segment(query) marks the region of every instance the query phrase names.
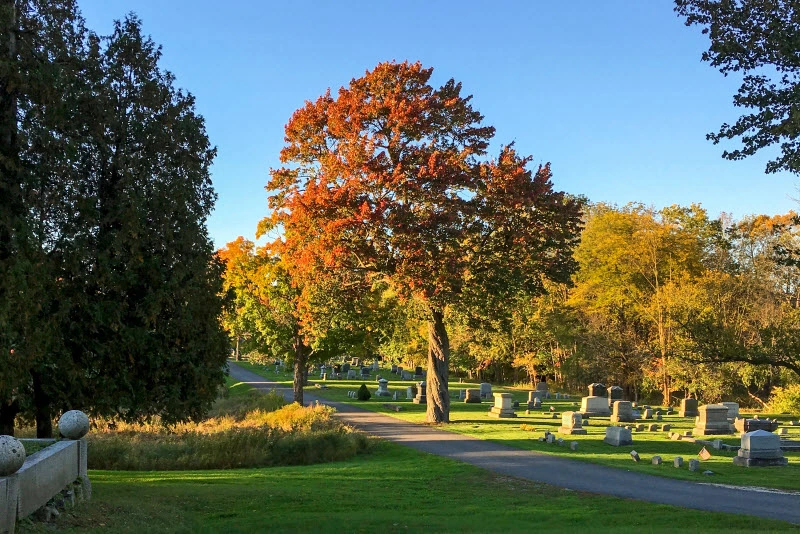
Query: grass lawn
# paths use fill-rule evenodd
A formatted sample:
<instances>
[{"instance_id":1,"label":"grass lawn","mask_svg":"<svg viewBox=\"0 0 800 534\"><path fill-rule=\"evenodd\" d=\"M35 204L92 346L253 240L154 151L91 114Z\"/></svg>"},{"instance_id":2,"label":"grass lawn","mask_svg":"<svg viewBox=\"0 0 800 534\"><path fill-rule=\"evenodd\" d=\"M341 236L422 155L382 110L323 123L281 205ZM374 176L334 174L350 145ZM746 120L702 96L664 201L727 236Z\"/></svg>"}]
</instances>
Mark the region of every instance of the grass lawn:
<instances>
[{"instance_id":1,"label":"grass lawn","mask_svg":"<svg viewBox=\"0 0 800 534\"><path fill-rule=\"evenodd\" d=\"M547 431L555 433L562 422L560 417L554 419L549 409L551 405L558 413L579 408L580 399L560 400L544 400L544 411L525 415L524 409L517 409L518 418L498 420L486 416L492 402L485 401L481 404L466 404L458 400L458 389L477 388L477 384L451 384L451 392L455 397L451 403L451 423L442 429L527 450L533 450L590 462L666 477L724 484L768 487L800 491L800 452L786 453L790 465L786 467L746 468L732 465L733 452L707 448L713 456L710 460L701 461L702 470L712 470L715 474L710 477L688 470L688 460L696 457L704 445L680 441L671 441L663 431L633 433L634 446L612 447L602 442L606 428L610 423L608 418L592 418L586 427L588 434L583 436L556 435L579 443L578 451L537 441ZM405 390L413 381L400 381L386 369L382 369L366 382L372 393L378 388L375 377L378 373L389 380L388 390L401 392L399 401L374 397L365 403L347 397L347 391L358 389L363 380L329 380L324 383L329 389L318 389L312 384L320 381L310 376L311 385L306 392L331 400L348 403L408 421L422 423L425 419L425 406L414 404L405 398ZM673 430L681 432L693 429L693 418L681 418L676 415L664 415L662 421L639 421L644 424L670 424ZM274 367L255 366L240 361L241 366L269 379L291 384L291 375L274 373ZM527 402L526 391L494 387L494 391L512 392L515 401ZM672 461L675 456L683 457L686 465L681 469L673 468ZM636 450L644 461L635 464L631 459L630 450ZM738 445L740 440L735 436L722 436L725 443ZM664 462L661 466L651 465L650 458L655 455L661 456ZM403 411L395 412L383 407L386 403L401 405ZM522 423L536 428L533 432L519 429ZM789 427L796 437L800 440L800 427ZM774 416L787 421L789 416ZM707 438L712 440L721 436Z\"/></svg>"},{"instance_id":2,"label":"grass lawn","mask_svg":"<svg viewBox=\"0 0 800 534\"><path fill-rule=\"evenodd\" d=\"M501 476L458 462L383 442L371 454L340 462L313 466L234 470L171 472L134 472L90 471L94 492L93 500L58 518L57 528L80 532L408 532L518 532L544 529L590 532L670 532L677 529L695 532L796 532L796 525L750 517L697 511L607 497L595 496ZM52 532L53 527L23 523L20 532Z\"/></svg>"}]
</instances>

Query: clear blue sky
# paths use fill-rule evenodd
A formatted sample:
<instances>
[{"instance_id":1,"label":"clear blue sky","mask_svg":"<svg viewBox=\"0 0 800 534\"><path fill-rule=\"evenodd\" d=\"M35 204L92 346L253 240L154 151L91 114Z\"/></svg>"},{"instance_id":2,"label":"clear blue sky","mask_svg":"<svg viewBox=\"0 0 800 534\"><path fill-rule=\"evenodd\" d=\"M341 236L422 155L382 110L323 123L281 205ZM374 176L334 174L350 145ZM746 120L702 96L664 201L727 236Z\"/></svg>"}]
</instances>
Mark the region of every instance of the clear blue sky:
<instances>
[{"instance_id":1,"label":"clear blue sky","mask_svg":"<svg viewBox=\"0 0 800 534\"><path fill-rule=\"evenodd\" d=\"M474 94L474 105L497 130L497 146L515 141L520 152L532 154L537 162L552 162L555 187L596 200L624 204L633 200L658 207L699 202L714 216L724 211L738 217L752 213L780 214L797 207L796 175L764 175L767 154L736 163L721 159L722 148L706 141L705 134L741 115L731 102L739 80L724 77L699 58L708 45L698 28L686 28L673 12L671 0L500 1L496 2L411 0L400 2L362 1L152 0L77 0L90 28L105 35L113 22L133 10L143 20L144 30L163 46L163 66L176 75L178 85L196 94L198 111L206 118L209 137L219 150L212 174L219 198L208 228L218 247L240 235L253 239L257 222L267 213L265 185L270 167L277 166L284 126L294 110L331 87L334 91L383 60L419 60L435 69L433 83L441 83L452 77L462 82L465 94Z\"/></svg>"}]
</instances>

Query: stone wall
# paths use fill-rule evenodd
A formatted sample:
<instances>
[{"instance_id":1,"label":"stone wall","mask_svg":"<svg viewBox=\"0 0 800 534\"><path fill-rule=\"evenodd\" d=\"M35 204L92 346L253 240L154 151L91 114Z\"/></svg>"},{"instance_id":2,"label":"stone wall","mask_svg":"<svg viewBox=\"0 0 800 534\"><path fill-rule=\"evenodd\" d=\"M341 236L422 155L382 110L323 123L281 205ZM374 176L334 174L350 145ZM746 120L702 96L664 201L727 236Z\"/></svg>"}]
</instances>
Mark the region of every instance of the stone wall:
<instances>
[{"instance_id":1,"label":"stone wall","mask_svg":"<svg viewBox=\"0 0 800 534\"><path fill-rule=\"evenodd\" d=\"M58 441L28 457L22 467L15 473L6 477L0 477L0 532L14 532L16 521L23 519L43 507L54 497L67 487L71 487L76 481L80 481L81 493L85 499L91 496L91 487L87 474L87 445L85 439Z\"/></svg>"}]
</instances>

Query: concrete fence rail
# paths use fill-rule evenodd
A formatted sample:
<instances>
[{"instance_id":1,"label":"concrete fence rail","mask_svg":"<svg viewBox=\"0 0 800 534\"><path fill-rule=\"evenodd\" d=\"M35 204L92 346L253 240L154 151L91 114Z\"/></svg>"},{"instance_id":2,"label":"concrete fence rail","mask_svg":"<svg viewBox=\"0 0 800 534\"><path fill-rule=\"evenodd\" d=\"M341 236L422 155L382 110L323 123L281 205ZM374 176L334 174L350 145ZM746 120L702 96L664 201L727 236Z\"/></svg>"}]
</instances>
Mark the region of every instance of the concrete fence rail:
<instances>
[{"instance_id":1,"label":"concrete fence rail","mask_svg":"<svg viewBox=\"0 0 800 534\"><path fill-rule=\"evenodd\" d=\"M6 477L0 477L0 533L8 532L13 534L16 522L32 514L48 503L57 494L78 480L81 481L84 497L90 496L91 488L87 473L87 444L85 439L58 441L28 457L21 468L15 473ZM33 440L19 440L24 442Z\"/></svg>"}]
</instances>

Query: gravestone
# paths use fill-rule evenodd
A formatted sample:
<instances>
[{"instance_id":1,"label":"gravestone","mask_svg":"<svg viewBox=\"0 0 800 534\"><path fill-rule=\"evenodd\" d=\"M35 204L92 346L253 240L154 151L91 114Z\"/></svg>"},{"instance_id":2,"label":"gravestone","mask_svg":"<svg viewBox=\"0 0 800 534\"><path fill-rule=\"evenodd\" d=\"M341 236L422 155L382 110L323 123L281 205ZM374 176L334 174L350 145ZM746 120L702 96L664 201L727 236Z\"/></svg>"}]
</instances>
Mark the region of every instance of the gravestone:
<instances>
[{"instance_id":1,"label":"gravestone","mask_svg":"<svg viewBox=\"0 0 800 534\"><path fill-rule=\"evenodd\" d=\"M647 428L647 430L653 432L658 430L658 425L656 424L649 424Z\"/></svg>"},{"instance_id":2,"label":"gravestone","mask_svg":"<svg viewBox=\"0 0 800 534\"><path fill-rule=\"evenodd\" d=\"M739 416L739 404L735 402L722 402L720 403L728 408L728 417L729 422L733 423Z\"/></svg>"},{"instance_id":3,"label":"gravestone","mask_svg":"<svg viewBox=\"0 0 800 534\"><path fill-rule=\"evenodd\" d=\"M392 396L392 400L396 401L399 400L399 392L397 391L395 391Z\"/></svg>"},{"instance_id":4,"label":"gravestone","mask_svg":"<svg viewBox=\"0 0 800 534\"><path fill-rule=\"evenodd\" d=\"M586 435L587 433L586 429L582 428L582 416L580 412L574 412L570 411L568 412L564 412L562 416L562 424L557 431L562 434L573 435L571 434L580 435Z\"/></svg>"},{"instance_id":5,"label":"gravestone","mask_svg":"<svg viewBox=\"0 0 800 534\"><path fill-rule=\"evenodd\" d=\"M391 392L387 389L388 381L387 379L381 378L378 382L378 389L375 393L376 396L381 397L387 397L391 396Z\"/></svg>"},{"instance_id":6,"label":"gravestone","mask_svg":"<svg viewBox=\"0 0 800 534\"><path fill-rule=\"evenodd\" d=\"M778 428L780 424L778 421L774 421L767 419L753 419L737 418L734 423L734 428L740 433L746 433L758 430L764 430L770 432L775 432Z\"/></svg>"},{"instance_id":7,"label":"gravestone","mask_svg":"<svg viewBox=\"0 0 800 534\"><path fill-rule=\"evenodd\" d=\"M477 389L466 389L465 392L465 396L464 403L481 403L482 401L479 390Z\"/></svg>"},{"instance_id":8,"label":"gravestone","mask_svg":"<svg viewBox=\"0 0 800 534\"><path fill-rule=\"evenodd\" d=\"M679 457L674 458L673 463L674 467L677 468L682 468L683 466L684 461L682 457L678 456Z\"/></svg>"},{"instance_id":9,"label":"gravestone","mask_svg":"<svg viewBox=\"0 0 800 534\"><path fill-rule=\"evenodd\" d=\"M657 456L653 456L651 462L654 465L660 465L662 464L662 460L661 456L655 455Z\"/></svg>"},{"instance_id":10,"label":"gravestone","mask_svg":"<svg viewBox=\"0 0 800 534\"><path fill-rule=\"evenodd\" d=\"M536 390L542 393L543 394L548 392L549 391L547 383L542 381L543 382L538 382L536 385Z\"/></svg>"},{"instance_id":11,"label":"gravestone","mask_svg":"<svg viewBox=\"0 0 800 534\"><path fill-rule=\"evenodd\" d=\"M370 368L366 367L361 367L361 376L362 378L369 377L370 375Z\"/></svg>"},{"instance_id":12,"label":"gravestone","mask_svg":"<svg viewBox=\"0 0 800 534\"><path fill-rule=\"evenodd\" d=\"M406 399L409 400L414 398L415 396L415 388L411 386L408 386L406 390Z\"/></svg>"},{"instance_id":13,"label":"gravestone","mask_svg":"<svg viewBox=\"0 0 800 534\"><path fill-rule=\"evenodd\" d=\"M424 377L422 367L417 366L416 368L415 366L414 379L420 379Z\"/></svg>"},{"instance_id":14,"label":"gravestone","mask_svg":"<svg viewBox=\"0 0 800 534\"><path fill-rule=\"evenodd\" d=\"M412 402L416 404L426 404L426 391L427 387L426 382L423 381L418 384L417 393Z\"/></svg>"},{"instance_id":15,"label":"gravestone","mask_svg":"<svg viewBox=\"0 0 800 534\"><path fill-rule=\"evenodd\" d=\"M376 371L377 371L380 369L380 365L378 360L375 360L372 365L372 369Z\"/></svg>"},{"instance_id":16,"label":"gravestone","mask_svg":"<svg viewBox=\"0 0 800 534\"><path fill-rule=\"evenodd\" d=\"M679 417L695 417L699 415L698 407L698 403L697 399L683 399L681 402L681 406L679 412Z\"/></svg>"},{"instance_id":17,"label":"gravestone","mask_svg":"<svg viewBox=\"0 0 800 534\"><path fill-rule=\"evenodd\" d=\"M543 396L543 393L539 391L528 391L528 401L529 403L533 402L535 398L537 398L541 400Z\"/></svg>"},{"instance_id":18,"label":"gravestone","mask_svg":"<svg viewBox=\"0 0 800 534\"><path fill-rule=\"evenodd\" d=\"M593 383L588 386L589 394L588 396L592 397L601 396L606 396L606 386L601 383Z\"/></svg>"},{"instance_id":19,"label":"gravestone","mask_svg":"<svg viewBox=\"0 0 800 534\"><path fill-rule=\"evenodd\" d=\"M347 372L347 378L350 379L355 379L356 377L356 373L355 369L349 369Z\"/></svg>"},{"instance_id":20,"label":"gravestone","mask_svg":"<svg viewBox=\"0 0 800 534\"><path fill-rule=\"evenodd\" d=\"M741 447L738 452L737 456L733 458L734 465L750 467L773 466L784 466L788 465L788 458L783 457L783 452L780 447L780 439L778 435L762 430L757 430L743 435L741 439Z\"/></svg>"},{"instance_id":21,"label":"gravestone","mask_svg":"<svg viewBox=\"0 0 800 534\"><path fill-rule=\"evenodd\" d=\"M409 371L404 370L401 368L400 372L402 380L413 380L414 378L413 374Z\"/></svg>"},{"instance_id":22,"label":"gravestone","mask_svg":"<svg viewBox=\"0 0 800 534\"><path fill-rule=\"evenodd\" d=\"M610 386L607 390L609 406L613 406L614 402L623 400L624 394L624 390L619 386Z\"/></svg>"},{"instance_id":23,"label":"gravestone","mask_svg":"<svg viewBox=\"0 0 800 534\"><path fill-rule=\"evenodd\" d=\"M642 411L642 415L641 418L646 420L648 419L652 419L653 417L653 413L652 409L648 408L647 408Z\"/></svg>"},{"instance_id":24,"label":"gravestone","mask_svg":"<svg viewBox=\"0 0 800 534\"><path fill-rule=\"evenodd\" d=\"M689 470L695 472L699 470L700 468L700 461L696 459L690 459L689 462Z\"/></svg>"},{"instance_id":25,"label":"gravestone","mask_svg":"<svg viewBox=\"0 0 800 534\"><path fill-rule=\"evenodd\" d=\"M351 360L351 365L354 367L359 367L360 365L360 359L357 357L353 357Z\"/></svg>"},{"instance_id":26,"label":"gravestone","mask_svg":"<svg viewBox=\"0 0 800 534\"><path fill-rule=\"evenodd\" d=\"M561 394L558 392L555 393L555 398L556 400L560 400L561 398Z\"/></svg>"},{"instance_id":27,"label":"gravestone","mask_svg":"<svg viewBox=\"0 0 800 534\"><path fill-rule=\"evenodd\" d=\"M397 374L398 368L399 367L395 364L392 364L391 369L391 373L396 374Z\"/></svg>"},{"instance_id":28,"label":"gravestone","mask_svg":"<svg viewBox=\"0 0 800 534\"><path fill-rule=\"evenodd\" d=\"M341 369L343 370L340 372L345 373L349 373L351 367L350 363L343 363Z\"/></svg>"},{"instance_id":29,"label":"gravestone","mask_svg":"<svg viewBox=\"0 0 800 534\"><path fill-rule=\"evenodd\" d=\"M320 367L320 377L324 377L322 376L325 375L326 371L326 367L323 363Z\"/></svg>"},{"instance_id":30,"label":"gravestone","mask_svg":"<svg viewBox=\"0 0 800 534\"><path fill-rule=\"evenodd\" d=\"M731 434L731 426L727 419L728 413L728 408L720 404L703 405L699 409L699 415L695 423L694 433L708 435Z\"/></svg>"},{"instance_id":31,"label":"gravestone","mask_svg":"<svg viewBox=\"0 0 800 534\"><path fill-rule=\"evenodd\" d=\"M614 446L632 445L633 441L631 431L623 427L612 426L606 428L605 437L603 441L608 444Z\"/></svg>"},{"instance_id":32,"label":"gravestone","mask_svg":"<svg viewBox=\"0 0 800 534\"><path fill-rule=\"evenodd\" d=\"M480 386L480 394L481 398L490 399L492 396L492 385L489 383L481 383Z\"/></svg>"},{"instance_id":33,"label":"gravestone","mask_svg":"<svg viewBox=\"0 0 800 534\"><path fill-rule=\"evenodd\" d=\"M574 451L578 450L578 445L579 445L577 441L574 441L570 442L570 450Z\"/></svg>"},{"instance_id":34,"label":"gravestone","mask_svg":"<svg viewBox=\"0 0 800 534\"><path fill-rule=\"evenodd\" d=\"M531 409L540 410L542 409L542 404L541 399L537 398L534 398L533 404L533 408Z\"/></svg>"},{"instance_id":35,"label":"gravestone","mask_svg":"<svg viewBox=\"0 0 800 534\"><path fill-rule=\"evenodd\" d=\"M466 398L466 390L462 389L460 390L459 391L459 400L463 400L462 401Z\"/></svg>"},{"instance_id":36,"label":"gravestone","mask_svg":"<svg viewBox=\"0 0 800 534\"><path fill-rule=\"evenodd\" d=\"M606 397L604 396L591 396L587 397L582 398L580 413L591 416L608 416L611 414Z\"/></svg>"},{"instance_id":37,"label":"gravestone","mask_svg":"<svg viewBox=\"0 0 800 534\"><path fill-rule=\"evenodd\" d=\"M615 401L613 404L613 411L610 420L615 423L626 422L634 422L636 419L633 413L631 402L627 401Z\"/></svg>"},{"instance_id":38,"label":"gravestone","mask_svg":"<svg viewBox=\"0 0 800 534\"><path fill-rule=\"evenodd\" d=\"M497 418L513 418L518 416L514 412L512 405L512 395L509 393L493 393L495 404L490 410L488 414L490 417Z\"/></svg>"}]
</instances>

